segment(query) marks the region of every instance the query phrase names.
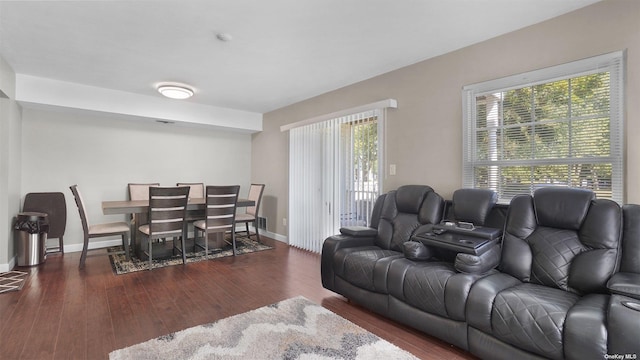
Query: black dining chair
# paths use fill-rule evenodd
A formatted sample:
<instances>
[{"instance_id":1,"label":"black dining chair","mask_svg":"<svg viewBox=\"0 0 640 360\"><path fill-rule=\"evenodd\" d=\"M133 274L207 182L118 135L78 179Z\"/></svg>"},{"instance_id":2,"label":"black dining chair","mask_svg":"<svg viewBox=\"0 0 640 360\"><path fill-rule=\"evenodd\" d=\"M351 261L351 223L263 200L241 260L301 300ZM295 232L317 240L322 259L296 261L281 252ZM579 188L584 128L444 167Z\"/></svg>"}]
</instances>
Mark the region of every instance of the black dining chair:
<instances>
[{"instance_id":1,"label":"black dining chair","mask_svg":"<svg viewBox=\"0 0 640 360\"><path fill-rule=\"evenodd\" d=\"M186 264L186 259L185 242L187 235L185 220L190 187L149 187L149 208L148 215L149 223L139 227L138 230L147 241L147 251L143 252L148 256L149 270L151 270L153 265L153 246L154 240L174 237L173 246L173 251L178 250L182 253L183 264ZM175 245L179 241L182 243L180 249Z\"/></svg>"},{"instance_id":2,"label":"black dining chair","mask_svg":"<svg viewBox=\"0 0 640 360\"><path fill-rule=\"evenodd\" d=\"M208 253L208 242L210 234L216 234L224 239L225 234L228 230L231 234L231 243L234 257L236 253L235 219L237 202L240 185L232 185L230 186L206 186L206 207L205 212L206 216L204 220L199 220L194 222L194 247L199 246L205 250L205 257ZM198 243L198 233L203 232L203 245Z\"/></svg>"}]
</instances>

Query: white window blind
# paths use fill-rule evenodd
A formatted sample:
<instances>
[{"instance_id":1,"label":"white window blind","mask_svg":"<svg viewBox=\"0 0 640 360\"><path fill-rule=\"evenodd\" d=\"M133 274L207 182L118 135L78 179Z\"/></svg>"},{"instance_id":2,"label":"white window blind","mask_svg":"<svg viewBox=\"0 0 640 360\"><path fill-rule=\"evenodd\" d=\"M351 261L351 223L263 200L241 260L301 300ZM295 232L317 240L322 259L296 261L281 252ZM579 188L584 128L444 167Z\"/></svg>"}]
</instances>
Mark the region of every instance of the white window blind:
<instances>
[{"instance_id":1,"label":"white window blind","mask_svg":"<svg viewBox=\"0 0 640 360\"><path fill-rule=\"evenodd\" d=\"M596 192L598 198L610 198L622 204L624 195L623 178L623 105L624 53L617 52L571 63L465 87L463 91L464 131L463 146L463 182L465 187L495 189L501 202L507 202L517 194L530 193L543 186L563 186L587 188Z\"/></svg>"},{"instance_id":2,"label":"white window blind","mask_svg":"<svg viewBox=\"0 0 640 360\"><path fill-rule=\"evenodd\" d=\"M370 217L373 206L382 189L383 169L383 142L385 108L378 108L311 123L301 121L300 126L283 129L290 131L289 194L289 243L293 246L320 253L324 239L339 232L339 227L353 225L369 226Z\"/></svg>"}]
</instances>

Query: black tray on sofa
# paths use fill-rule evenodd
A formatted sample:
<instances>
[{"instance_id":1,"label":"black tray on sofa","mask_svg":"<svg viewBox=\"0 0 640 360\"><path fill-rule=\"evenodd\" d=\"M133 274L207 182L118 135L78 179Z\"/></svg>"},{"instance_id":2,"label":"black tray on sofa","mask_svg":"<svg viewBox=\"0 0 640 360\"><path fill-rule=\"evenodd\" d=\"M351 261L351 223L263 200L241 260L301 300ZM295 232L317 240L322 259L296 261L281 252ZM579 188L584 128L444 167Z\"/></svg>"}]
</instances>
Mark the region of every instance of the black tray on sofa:
<instances>
[{"instance_id":1,"label":"black tray on sofa","mask_svg":"<svg viewBox=\"0 0 640 360\"><path fill-rule=\"evenodd\" d=\"M476 255L481 255L497 243L497 240L490 240L485 238L473 237L466 235L447 232L442 234L425 233L423 234L415 235L413 239L429 246L435 246L461 253L466 253Z\"/></svg>"}]
</instances>

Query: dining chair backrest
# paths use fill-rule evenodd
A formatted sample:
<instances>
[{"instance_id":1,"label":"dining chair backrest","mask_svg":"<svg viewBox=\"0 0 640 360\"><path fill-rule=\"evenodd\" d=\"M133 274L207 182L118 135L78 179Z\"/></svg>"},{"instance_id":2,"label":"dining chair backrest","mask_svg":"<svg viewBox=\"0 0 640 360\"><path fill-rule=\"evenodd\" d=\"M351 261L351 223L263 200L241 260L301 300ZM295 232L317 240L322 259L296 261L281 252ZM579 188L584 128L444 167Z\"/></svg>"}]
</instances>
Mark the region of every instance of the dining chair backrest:
<instances>
[{"instance_id":1,"label":"dining chair backrest","mask_svg":"<svg viewBox=\"0 0 640 360\"><path fill-rule=\"evenodd\" d=\"M265 186L265 184L251 184L248 195L248 199L254 201L254 205L246 208L246 213L254 216L258 215L261 200Z\"/></svg>"},{"instance_id":2,"label":"dining chair backrest","mask_svg":"<svg viewBox=\"0 0 640 360\"><path fill-rule=\"evenodd\" d=\"M205 196L205 187L204 183L177 183L176 186L189 186L190 190L189 197L193 199L194 198L204 198Z\"/></svg>"},{"instance_id":3,"label":"dining chair backrest","mask_svg":"<svg viewBox=\"0 0 640 360\"><path fill-rule=\"evenodd\" d=\"M153 239L175 236L182 236L185 228L185 220L190 187L155 187L151 186L149 190L149 237Z\"/></svg>"},{"instance_id":4,"label":"dining chair backrest","mask_svg":"<svg viewBox=\"0 0 640 360\"><path fill-rule=\"evenodd\" d=\"M159 183L128 183L129 196L130 200L149 200L149 187L154 186L159 186Z\"/></svg>"},{"instance_id":5,"label":"dining chair backrest","mask_svg":"<svg viewBox=\"0 0 640 360\"><path fill-rule=\"evenodd\" d=\"M240 187L239 185L234 185L230 186L206 186L206 227L208 232L217 232L232 231L235 226L235 218L238 195Z\"/></svg>"},{"instance_id":6,"label":"dining chair backrest","mask_svg":"<svg viewBox=\"0 0 640 360\"><path fill-rule=\"evenodd\" d=\"M76 185L72 185L70 188L74 196L75 200L80 216L85 237L89 235L89 224L82 196Z\"/></svg>"}]
</instances>

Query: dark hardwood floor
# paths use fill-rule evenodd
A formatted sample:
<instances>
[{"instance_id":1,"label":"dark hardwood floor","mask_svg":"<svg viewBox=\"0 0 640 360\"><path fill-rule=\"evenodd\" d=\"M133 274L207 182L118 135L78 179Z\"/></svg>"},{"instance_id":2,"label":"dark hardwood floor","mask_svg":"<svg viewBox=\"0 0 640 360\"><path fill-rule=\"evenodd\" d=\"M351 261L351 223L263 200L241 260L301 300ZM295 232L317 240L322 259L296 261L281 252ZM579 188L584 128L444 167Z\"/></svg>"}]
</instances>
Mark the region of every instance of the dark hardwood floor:
<instances>
[{"instance_id":1,"label":"dark hardwood floor","mask_svg":"<svg viewBox=\"0 0 640 360\"><path fill-rule=\"evenodd\" d=\"M319 255L293 248L274 240L263 238L265 242L274 245L276 249L256 253L123 275L114 275L107 255L88 257L85 270L78 270L79 253L51 254L45 263L36 267L14 269L31 272L22 291L0 294L0 359L106 359L111 351L128 346L175 331L210 322L300 295L319 304L421 358L428 359L474 359L472 355L441 341L377 315L321 287Z\"/></svg>"}]
</instances>

